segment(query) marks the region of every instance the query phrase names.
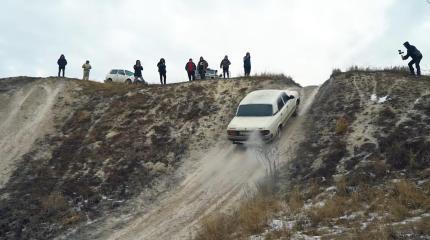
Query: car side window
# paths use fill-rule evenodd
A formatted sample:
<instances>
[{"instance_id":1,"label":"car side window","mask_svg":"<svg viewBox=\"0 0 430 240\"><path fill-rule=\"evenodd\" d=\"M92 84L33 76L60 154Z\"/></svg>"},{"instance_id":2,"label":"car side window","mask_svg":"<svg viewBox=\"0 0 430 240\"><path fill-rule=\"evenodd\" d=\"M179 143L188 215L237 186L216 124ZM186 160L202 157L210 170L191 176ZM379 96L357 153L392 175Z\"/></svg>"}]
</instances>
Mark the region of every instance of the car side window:
<instances>
[{"instance_id":1,"label":"car side window","mask_svg":"<svg viewBox=\"0 0 430 240\"><path fill-rule=\"evenodd\" d=\"M109 73L112 74L117 74L118 71L117 70L113 70Z\"/></svg>"},{"instance_id":2,"label":"car side window","mask_svg":"<svg viewBox=\"0 0 430 240\"><path fill-rule=\"evenodd\" d=\"M290 99L289 96L285 93L282 94L282 98L285 104L286 103L288 103L286 102Z\"/></svg>"},{"instance_id":3,"label":"car side window","mask_svg":"<svg viewBox=\"0 0 430 240\"><path fill-rule=\"evenodd\" d=\"M125 74L124 70L120 70L119 69L118 74L122 75L126 75Z\"/></svg>"},{"instance_id":4,"label":"car side window","mask_svg":"<svg viewBox=\"0 0 430 240\"><path fill-rule=\"evenodd\" d=\"M285 105L283 100L280 96L277 101L278 108L279 112L284 106Z\"/></svg>"}]
</instances>

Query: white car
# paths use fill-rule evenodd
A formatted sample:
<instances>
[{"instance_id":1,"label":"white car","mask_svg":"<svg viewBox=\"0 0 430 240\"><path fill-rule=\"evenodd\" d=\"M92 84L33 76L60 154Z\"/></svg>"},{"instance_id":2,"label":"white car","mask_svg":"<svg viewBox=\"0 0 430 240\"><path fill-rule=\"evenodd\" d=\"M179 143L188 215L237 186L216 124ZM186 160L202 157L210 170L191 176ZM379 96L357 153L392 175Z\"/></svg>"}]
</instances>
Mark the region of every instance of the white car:
<instances>
[{"instance_id":1,"label":"white car","mask_svg":"<svg viewBox=\"0 0 430 240\"><path fill-rule=\"evenodd\" d=\"M269 142L279 135L282 129L290 117L296 115L297 110L300 102L300 96L297 91L281 90L259 90L250 93L242 100L237 110L236 115L229 124L227 130L228 139L235 144L240 144L248 141L252 134L257 134L265 142Z\"/></svg>"},{"instance_id":2,"label":"white car","mask_svg":"<svg viewBox=\"0 0 430 240\"><path fill-rule=\"evenodd\" d=\"M121 83L125 83L130 84L133 82L134 78L134 73L130 71L122 69L113 69L106 75L105 82L106 83L117 82Z\"/></svg>"},{"instance_id":3,"label":"white car","mask_svg":"<svg viewBox=\"0 0 430 240\"><path fill-rule=\"evenodd\" d=\"M208 79L215 79L219 78L218 72L217 70L213 70L213 69L208 68L206 69L205 78ZM200 80L200 75L198 71L196 71L196 80Z\"/></svg>"}]
</instances>

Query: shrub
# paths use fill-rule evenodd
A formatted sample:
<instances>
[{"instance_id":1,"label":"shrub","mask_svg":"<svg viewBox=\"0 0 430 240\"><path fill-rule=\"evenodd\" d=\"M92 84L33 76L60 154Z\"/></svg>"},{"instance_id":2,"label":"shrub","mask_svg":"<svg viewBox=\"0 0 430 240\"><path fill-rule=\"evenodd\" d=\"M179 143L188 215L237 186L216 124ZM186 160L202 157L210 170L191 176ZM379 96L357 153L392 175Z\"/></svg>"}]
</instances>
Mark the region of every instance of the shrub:
<instances>
[{"instance_id":1,"label":"shrub","mask_svg":"<svg viewBox=\"0 0 430 240\"><path fill-rule=\"evenodd\" d=\"M345 134L347 132L349 125L349 123L346 117L343 116L343 117L338 118L336 122L336 126L335 130L336 134L341 135Z\"/></svg>"}]
</instances>

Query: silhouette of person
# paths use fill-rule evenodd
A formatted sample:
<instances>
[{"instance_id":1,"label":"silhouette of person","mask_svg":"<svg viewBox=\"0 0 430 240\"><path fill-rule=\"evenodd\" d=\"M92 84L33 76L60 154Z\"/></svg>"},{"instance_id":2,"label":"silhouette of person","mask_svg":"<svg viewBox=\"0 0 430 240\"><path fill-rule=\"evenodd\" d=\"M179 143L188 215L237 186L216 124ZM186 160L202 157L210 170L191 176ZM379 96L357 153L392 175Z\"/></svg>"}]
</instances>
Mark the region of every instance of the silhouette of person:
<instances>
[{"instance_id":1,"label":"silhouette of person","mask_svg":"<svg viewBox=\"0 0 430 240\"><path fill-rule=\"evenodd\" d=\"M227 78L230 78L229 71L229 67L231 64L230 60L229 62L228 56L224 56L226 57L221 61L220 68L224 69L223 70L223 78L225 79L227 74Z\"/></svg>"},{"instance_id":2,"label":"silhouette of person","mask_svg":"<svg viewBox=\"0 0 430 240\"><path fill-rule=\"evenodd\" d=\"M414 46L409 43L410 42L406 42L403 44L406 49L407 49L407 55L403 56L403 60L407 60L410 56L412 59L408 64L410 71L411 75L415 75L415 71L413 65L415 64L417 71L417 76L421 76L421 74L420 63L423 57L423 56L419 50Z\"/></svg>"},{"instance_id":3,"label":"silhouette of person","mask_svg":"<svg viewBox=\"0 0 430 240\"><path fill-rule=\"evenodd\" d=\"M251 57L249 52L247 52L245 57L244 58L244 68L245 76L248 77L250 76L251 70Z\"/></svg>"},{"instance_id":4,"label":"silhouette of person","mask_svg":"<svg viewBox=\"0 0 430 240\"><path fill-rule=\"evenodd\" d=\"M58 76L59 77L61 76L61 72L62 72L62 76L64 79L65 75L65 68L67 64L67 61L64 55L62 54L58 60L57 63L59 67Z\"/></svg>"},{"instance_id":5,"label":"silhouette of person","mask_svg":"<svg viewBox=\"0 0 430 240\"><path fill-rule=\"evenodd\" d=\"M194 81L195 79L195 72L197 67L196 66L192 59L190 58L185 67L185 69L187 72L189 81Z\"/></svg>"},{"instance_id":6,"label":"silhouette of person","mask_svg":"<svg viewBox=\"0 0 430 240\"><path fill-rule=\"evenodd\" d=\"M160 81L161 85L166 85L166 72L167 74L165 59L163 58L162 57L157 65L158 69L158 70L160 77Z\"/></svg>"},{"instance_id":7,"label":"silhouette of person","mask_svg":"<svg viewBox=\"0 0 430 240\"><path fill-rule=\"evenodd\" d=\"M202 57L200 57L200 60L197 66L198 67L198 71L200 76L200 79L203 80L205 79L206 71L208 67L208 62Z\"/></svg>"},{"instance_id":8,"label":"silhouette of person","mask_svg":"<svg viewBox=\"0 0 430 240\"><path fill-rule=\"evenodd\" d=\"M88 81L89 79L90 71L92 68L90 64L90 61L87 60L85 64L82 65L83 71L83 80L87 80Z\"/></svg>"},{"instance_id":9,"label":"silhouette of person","mask_svg":"<svg viewBox=\"0 0 430 240\"><path fill-rule=\"evenodd\" d=\"M136 64L134 66L134 83L139 83L141 81L142 83L146 83L145 82L142 76L143 66L142 68L140 60L136 60Z\"/></svg>"}]
</instances>

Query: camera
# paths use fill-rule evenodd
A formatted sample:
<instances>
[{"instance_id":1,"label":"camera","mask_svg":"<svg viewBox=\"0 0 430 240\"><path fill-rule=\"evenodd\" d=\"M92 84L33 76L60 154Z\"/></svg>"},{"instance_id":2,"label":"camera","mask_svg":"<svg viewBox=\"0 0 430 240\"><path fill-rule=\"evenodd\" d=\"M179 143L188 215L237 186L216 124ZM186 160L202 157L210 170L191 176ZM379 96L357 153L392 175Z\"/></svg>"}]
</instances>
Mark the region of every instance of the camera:
<instances>
[{"instance_id":1,"label":"camera","mask_svg":"<svg viewBox=\"0 0 430 240\"><path fill-rule=\"evenodd\" d=\"M398 50L399 55L403 55L405 53L401 50Z\"/></svg>"}]
</instances>

